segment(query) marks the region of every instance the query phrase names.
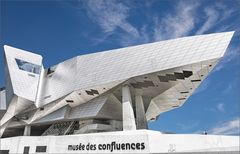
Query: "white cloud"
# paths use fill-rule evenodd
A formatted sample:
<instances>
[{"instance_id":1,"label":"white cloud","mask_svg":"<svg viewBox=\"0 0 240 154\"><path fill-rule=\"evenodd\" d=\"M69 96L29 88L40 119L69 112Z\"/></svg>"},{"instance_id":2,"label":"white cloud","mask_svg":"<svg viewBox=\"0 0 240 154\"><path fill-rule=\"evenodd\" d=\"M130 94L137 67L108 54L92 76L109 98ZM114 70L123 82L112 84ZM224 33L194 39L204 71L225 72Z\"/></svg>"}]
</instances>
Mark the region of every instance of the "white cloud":
<instances>
[{"instance_id":1,"label":"white cloud","mask_svg":"<svg viewBox=\"0 0 240 154\"><path fill-rule=\"evenodd\" d=\"M222 29L229 29L230 24L222 26L216 27L220 22L226 20L235 10L221 3L215 3L214 5L204 8L200 15L200 9L201 3L198 1L191 2L193 1L179 1L176 5L173 11L166 11L165 14L159 14L159 16L155 16L151 15L152 22L149 22L143 25L139 25L137 29L129 20L132 6L133 7L132 3L128 2L112 0L107 1L101 0L90 0L88 1L84 1L89 18L93 20L98 26L100 26L104 33L100 39L96 37L97 41L94 43L104 41L113 34L115 34L119 43L124 46L161 40L181 37L186 36L195 32L197 34L201 34L215 27L217 32ZM200 28L196 29L199 23L203 22ZM204 19L207 19L202 21L202 15L205 15ZM148 3L146 3L146 7L149 7ZM149 6L153 5L151 2Z\"/></svg>"},{"instance_id":2,"label":"white cloud","mask_svg":"<svg viewBox=\"0 0 240 154\"><path fill-rule=\"evenodd\" d=\"M191 30L195 27L195 15L196 11L195 11L199 4L194 1L194 3L188 3L181 1L181 2L177 4L176 11L175 13L171 13L167 14L161 21L159 18L155 18L155 25L156 25L154 29L154 39L157 40L167 39L172 38L176 38L181 36L185 36L189 34Z\"/></svg>"},{"instance_id":3,"label":"white cloud","mask_svg":"<svg viewBox=\"0 0 240 154\"><path fill-rule=\"evenodd\" d=\"M224 105L223 103L219 103L217 106L217 110L223 113L225 112Z\"/></svg>"},{"instance_id":4,"label":"white cloud","mask_svg":"<svg viewBox=\"0 0 240 154\"><path fill-rule=\"evenodd\" d=\"M150 38L149 33L147 29L147 25L145 25L141 27L139 31L139 37L135 37L130 35L129 37L129 35L121 34L117 35L119 36L119 43L120 41L121 45L126 46L138 44L146 43L150 42Z\"/></svg>"},{"instance_id":5,"label":"white cloud","mask_svg":"<svg viewBox=\"0 0 240 154\"><path fill-rule=\"evenodd\" d=\"M182 130L185 131L190 130L198 126L200 124L197 122L189 124L176 123L177 127L178 127Z\"/></svg>"},{"instance_id":6,"label":"white cloud","mask_svg":"<svg viewBox=\"0 0 240 154\"><path fill-rule=\"evenodd\" d=\"M125 5L122 3L115 1L92 0L88 0L90 1L87 1L87 9L89 17L98 24L99 24L103 31L107 33L111 33L118 28L119 28L130 35L135 37L139 37L139 33L137 29L128 22L127 19L129 15L129 8Z\"/></svg>"},{"instance_id":7,"label":"white cloud","mask_svg":"<svg viewBox=\"0 0 240 154\"><path fill-rule=\"evenodd\" d=\"M240 48L237 46L229 46L227 49L227 50L223 58L214 69L213 72L218 71L219 71L225 67L227 63L231 62L235 59L240 59Z\"/></svg>"},{"instance_id":8,"label":"white cloud","mask_svg":"<svg viewBox=\"0 0 240 154\"><path fill-rule=\"evenodd\" d=\"M231 135L235 134L234 135L238 134L239 136L240 132L240 118L236 118L232 120L227 122L221 123L220 125L216 126L209 131L210 134L216 134L227 135Z\"/></svg>"},{"instance_id":9,"label":"white cloud","mask_svg":"<svg viewBox=\"0 0 240 154\"><path fill-rule=\"evenodd\" d=\"M235 58L240 58L240 50L238 46L230 46L227 50L227 51L224 57L223 61L226 63L231 61Z\"/></svg>"},{"instance_id":10,"label":"white cloud","mask_svg":"<svg viewBox=\"0 0 240 154\"><path fill-rule=\"evenodd\" d=\"M206 8L205 7L204 12L206 15L207 19L203 25L196 33L197 34L201 34L205 32L211 28L215 25L217 20L218 20L219 16L219 12L214 9L210 8Z\"/></svg>"},{"instance_id":11,"label":"white cloud","mask_svg":"<svg viewBox=\"0 0 240 154\"><path fill-rule=\"evenodd\" d=\"M206 7L203 11L206 19L204 23L202 25L197 31L196 34L202 34L206 32L220 23L229 17L235 10L228 7L221 3L216 3L215 5L210 7ZM230 25L229 26L225 25L224 24L224 28L216 28L216 31L222 30L224 29L228 29Z\"/></svg>"},{"instance_id":12,"label":"white cloud","mask_svg":"<svg viewBox=\"0 0 240 154\"><path fill-rule=\"evenodd\" d=\"M232 15L236 10L229 8L225 5L221 3L217 3L209 7L204 8L202 13L203 17L204 15L203 22L201 18L202 18L198 9L200 5L200 3L192 3L188 1L187 3L184 1L180 1L180 3L178 3L174 12L167 13L164 17L160 18L156 17L154 19L154 40L162 40L171 38L175 38L189 35L191 32L196 30L196 34L202 34L213 28L217 31L221 30L222 29L229 29L230 25L231 24L225 25L223 26L225 27L215 27ZM195 29L197 24L201 24L201 22L203 23L202 24L197 30Z\"/></svg>"},{"instance_id":13,"label":"white cloud","mask_svg":"<svg viewBox=\"0 0 240 154\"><path fill-rule=\"evenodd\" d=\"M233 86L232 83L229 83L227 87L227 88L222 91L223 94L227 94L231 92L233 90Z\"/></svg>"}]
</instances>

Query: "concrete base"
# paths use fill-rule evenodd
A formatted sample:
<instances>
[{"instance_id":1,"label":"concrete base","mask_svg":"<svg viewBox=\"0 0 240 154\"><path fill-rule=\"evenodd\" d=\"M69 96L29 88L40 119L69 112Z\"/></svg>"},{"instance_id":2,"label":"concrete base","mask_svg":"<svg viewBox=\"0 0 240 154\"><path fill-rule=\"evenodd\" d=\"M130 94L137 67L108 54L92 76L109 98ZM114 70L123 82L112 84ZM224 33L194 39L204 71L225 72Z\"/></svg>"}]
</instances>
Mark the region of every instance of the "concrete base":
<instances>
[{"instance_id":1,"label":"concrete base","mask_svg":"<svg viewBox=\"0 0 240 154\"><path fill-rule=\"evenodd\" d=\"M175 134L161 134L160 132L147 130L136 130L134 131L127 131L111 132L101 133L85 134L62 136L26 136L6 138L0 139L0 149L5 152L9 149L9 153L24 153L24 148L29 147L28 152L31 153L35 153L38 148L44 151L42 153L51 153L49 154L58 153L98 153L147 153L145 154L154 153L170 153L168 152L186 153L239 153L239 136L228 136L206 135L197 135ZM40 148L36 146L42 146Z\"/></svg>"}]
</instances>

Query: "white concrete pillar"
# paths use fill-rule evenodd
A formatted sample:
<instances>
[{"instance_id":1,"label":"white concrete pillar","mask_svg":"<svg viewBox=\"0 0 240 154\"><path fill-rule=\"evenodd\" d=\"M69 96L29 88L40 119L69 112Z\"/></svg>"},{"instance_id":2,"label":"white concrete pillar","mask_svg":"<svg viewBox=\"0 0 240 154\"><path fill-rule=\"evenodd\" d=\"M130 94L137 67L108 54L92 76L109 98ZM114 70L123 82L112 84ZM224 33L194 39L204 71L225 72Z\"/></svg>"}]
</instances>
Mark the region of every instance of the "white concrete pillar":
<instances>
[{"instance_id":1,"label":"white concrete pillar","mask_svg":"<svg viewBox=\"0 0 240 154\"><path fill-rule=\"evenodd\" d=\"M136 115L137 129L147 129L147 122L145 112L143 101L143 99L141 95L137 95L135 96L136 108Z\"/></svg>"},{"instance_id":2,"label":"white concrete pillar","mask_svg":"<svg viewBox=\"0 0 240 154\"><path fill-rule=\"evenodd\" d=\"M27 125L26 125L24 129L24 136L30 136L31 132L31 126Z\"/></svg>"},{"instance_id":3,"label":"white concrete pillar","mask_svg":"<svg viewBox=\"0 0 240 154\"><path fill-rule=\"evenodd\" d=\"M122 87L122 104L123 124L123 128L124 132L126 130L136 130L136 125L135 121L134 112L132 107L132 103L130 89L127 85L126 85Z\"/></svg>"},{"instance_id":4,"label":"white concrete pillar","mask_svg":"<svg viewBox=\"0 0 240 154\"><path fill-rule=\"evenodd\" d=\"M35 104L37 108L41 106L43 104L39 104L41 103L41 98L42 92L44 88L43 89L44 83L44 77L45 73L44 72L44 68L42 64L41 68L41 72L38 81L39 79L38 84L36 96L36 99Z\"/></svg>"}]
</instances>

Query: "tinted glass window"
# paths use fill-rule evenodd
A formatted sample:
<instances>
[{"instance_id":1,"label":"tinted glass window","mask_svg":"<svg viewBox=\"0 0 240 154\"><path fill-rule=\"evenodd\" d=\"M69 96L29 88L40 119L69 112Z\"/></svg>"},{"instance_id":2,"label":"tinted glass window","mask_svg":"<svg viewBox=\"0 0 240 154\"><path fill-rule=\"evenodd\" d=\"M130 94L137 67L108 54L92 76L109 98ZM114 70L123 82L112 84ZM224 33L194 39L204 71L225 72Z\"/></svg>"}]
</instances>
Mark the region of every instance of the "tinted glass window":
<instances>
[{"instance_id":1,"label":"tinted glass window","mask_svg":"<svg viewBox=\"0 0 240 154\"><path fill-rule=\"evenodd\" d=\"M25 60L16 59L16 63L17 63L19 69L29 72L37 74L40 74L41 68L41 66L28 62L24 61Z\"/></svg>"},{"instance_id":2,"label":"tinted glass window","mask_svg":"<svg viewBox=\"0 0 240 154\"><path fill-rule=\"evenodd\" d=\"M48 147L45 146L37 146L36 148L36 152L46 152L46 148Z\"/></svg>"},{"instance_id":3,"label":"tinted glass window","mask_svg":"<svg viewBox=\"0 0 240 154\"><path fill-rule=\"evenodd\" d=\"M29 146L25 146L24 149L24 150L23 154L29 154L29 149L30 147Z\"/></svg>"},{"instance_id":4,"label":"tinted glass window","mask_svg":"<svg viewBox=\"0 0 240 154\"><path fill-rule=\"evenodd\" d=\"M9 150L0 150L0 154L9 154Z\"/></svg>"}]
</instances>

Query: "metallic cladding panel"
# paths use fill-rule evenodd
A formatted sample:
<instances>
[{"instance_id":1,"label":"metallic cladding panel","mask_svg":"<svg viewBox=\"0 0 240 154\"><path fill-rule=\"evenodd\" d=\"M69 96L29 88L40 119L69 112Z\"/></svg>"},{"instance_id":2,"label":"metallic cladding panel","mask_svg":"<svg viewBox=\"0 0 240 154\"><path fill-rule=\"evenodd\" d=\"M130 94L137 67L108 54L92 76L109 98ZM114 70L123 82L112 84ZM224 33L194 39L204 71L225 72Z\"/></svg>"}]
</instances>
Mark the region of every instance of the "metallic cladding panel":
<instances>
[{"instance_id":1,"label":"metallic cladding panel","mask_svg":"<svg viewBox=\"0 0 240 154\"><path fill-rule=\"evenodd\" d=\"M75 79L77 70L76 59L75 57L57 65L55 71L52 76L46 76L45 78L44 89L42 95L42 100L40 101L45 102L42 104L45 104L60 98L61 97L66 95L74 91L75 87ZM47 99L44 99L48 96L52 96ZM79 78L78 82L81 82L81 79Z\"/></svg>"},{"instance_id":2,"label":"metallic cladding panel","mask_svg":"<svg viewBox=\"0 0 240 154\"><path fill-rule=\"evenodd\" d=\"M122 120L122 106L121 102L120 102L117 100L115 100L111 98L113 96L110 96L104 104L99 112L98 111L97 117L102 118L109 119L118 120Z\"/></svg>"},{"instance_id":3,"label":"metallic cladding panel","mask_svg":"<svg viewBox=\"0 0 240 154\"><path fill-rule=\"evenodd\" d=\"M39 91L42 91L39 101L45 105L63 97L63 100L57 106L46 112L45 118L41 117L41 112L37 114L36 119L42 118L45 121L56 120L58 116L62 117L62 107L67 104L64 99L68 99L75 103L68 103L72 108L69 112L68 119L75 119L93 117L99 115L104 116L109 116L107 98L95 98L116 86L127 80L136 78L143 75L154 73L158 73L157 82L161 82L165 91L157 91L158 93L150 104L147 113L148 120L155 117L161 113L182 105L191 94L198 86L200 82L197 82L201 74L197 74L204 70L204 76L202 81L212 68L216 61L223 56L234 32L227 32L225 33L219 33L180 38L124 48L111 50L92 54L79 56L68 60L56 65L54 71L51 76L44 75L43 88ZM38 55L8 46L4 46L6 62L6 76L7 82L6 89L9 100L15 94L20 97L29 100L29 104L36 101L36 97L39 90L39 74L25 71L19 67L19 61L17 59L34 64L38 66L42 66L42 57ZM143 80L137 81L131 85L143 93L149 88L154 90L156 85L156 81ZM192 90L181 88L183 87L192 87ZM181 95L188 95L183 99ZM189 93L180 93L188 90ZM185 82L189 78L192 80ZM175 71L176 68L181 71Z\"/></svg>"},{"instance_id":4,"label":"metallic cladding panel","mask_svg":"<svg viewBox=\"0 0 240 154\"><path fill-rule=\"evenodd\" d=\"M182 70L192 70L192 72L188 71L185 71L185 76L184 80L182 79L177 79L177 81L174 81L167 79L169 81L161 81L161 79L160 78L160 82L165 83L167 84L171 82L175 83L175 85L170 87L164 91L165 92L160 93L152 99L146 113L147 120L149 120L156 117L160 114L167 111L177 108L182 106L191 95L198 87L203 80L205 79L209 72L213 69L216 64L218 60L216 59L214 60L210 60L192 64L184 66L181 67ZM171 72L175 72L174 67L173 69L167 70L168 74L171 74Z\"/></svg>"},{"instance_id":5,"label":"metallic cladding panel","mask_svg":"<svg viewBox=\"0 0 240 154\"><path fill-rule=\"evenodd\" d=\"M46 83L45 92L44 97L49 95L53 96L49 99L45 101L47 103L57 99L75 90L79 90L84 89L88 90L96 86L113 83L119 81L123 81L136 76L147 74L164 70L190 64L222 57L231 39L233 32L227 32L225 33L219 33L186 37L152 43L129 47L111 50L102 52L79 56L68 60L56 65L55 71ZM174 76L169 75L166 80L173 79ZM114 83L112 87L117 86Z\"/></svg>"},{"instance_id":6,"label":"metallic cladding panel","mask_svg":"<svg viewBox=\"0 0 240 154\"><path fill-rule=\"evenodd\" d=\"M4 46L6 62L7 67L8 65L9 77L10 78L12 85L14 95L15 94L18 96L22 97L31 101L35 101L36 97L38 84L39 80L39 74L26 71L25 72L22 68L21 70L19 66L18 60L22 60L23 62L21 63L25 63L27 62L36 66L42 66L42 57L39 55L32 53L19 49L7 46ZM26 64L25 67L29 69L29 65Z\"/></svg>"},{"instance_id":7,"label":"metallic cladding panel","mask_svg":"<svg viewBox=\"0 0 240 154\"><path fill-rule=\"evenodd\" d=\"M56 111L51 113L48 115L34 122L35 123L47 123L59 120L64 120L65 116L66 113L69 107L68 106L64 106L66 107L63 107Z\"/></svg>"},{"instance_id":8,"label":"metallic cladding panel","mask_svg":"<svg viewBox=\"0 0 240 154\"><path fill-rule=\"evenodd\" d=\"M1 91L0 92L0 120L2 118L5 113L7 109L6 98L6 92L7 91L3 90Z\"/></svg>"},{"instance_id":9,"label":"metallic cladding panel","mask_svg":"<svg viewBox=\"0 0 240 154\"><path fill-rule=\"evenodd\" d=\"M6 103L7 107L8 107L13 97L14 97L14 93L12 83L9 72L8 65L6 64L6 60L5 62L5 77L6 87L5 92L6 90Z\"/></svg>"},{"instance_id":10,"label":"metallic cladding panel","mask_svg":"<svg viewBox=\"0 0 240 154\"><path fill-rule=\"evenodd\" d=\"M77 70L76 77L82 80L76 82L76 86L80 89L86 87L90 87L97 84L102 84L118 80L128 79L132 77L150 73L194 63L200 62L206 60L222 57L231 39L233 32L229 32L225 33L219 33L206 35L202 35L189 37L185 37L177 39L162 41L153 43L130 47L106 51L87 55L79 56L77 58L78 65Z\"/></svg>"},{"instance_id":11,"label":"metallic cladding panel","mask_svg":"<svg viewBox=\"0 0 240 154\"><path fill-rule=\"evenodd\" d=\"M107 98L105 97L99 97L101 98L94 99L94 100L87 103L85 103L71 109L68 115L68 119L77 119L86 118L95 117L101 109L102 107L106 102Z\"/></svg>"},{"instance_id":12,"label":"metallic cladding panel","mask_svg":"<svg viewBox=\"0 0 240 154\"><path fill-rule=\"evenodd\" d=\"M0 110L6 110L7 109L6 100L6 92L7 91L4 90L0 91Z\"/></svg>"}]
</instances>

